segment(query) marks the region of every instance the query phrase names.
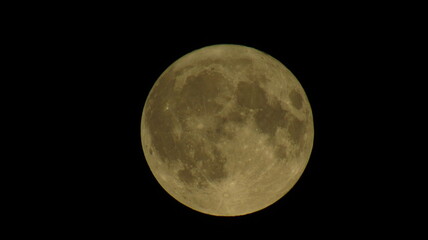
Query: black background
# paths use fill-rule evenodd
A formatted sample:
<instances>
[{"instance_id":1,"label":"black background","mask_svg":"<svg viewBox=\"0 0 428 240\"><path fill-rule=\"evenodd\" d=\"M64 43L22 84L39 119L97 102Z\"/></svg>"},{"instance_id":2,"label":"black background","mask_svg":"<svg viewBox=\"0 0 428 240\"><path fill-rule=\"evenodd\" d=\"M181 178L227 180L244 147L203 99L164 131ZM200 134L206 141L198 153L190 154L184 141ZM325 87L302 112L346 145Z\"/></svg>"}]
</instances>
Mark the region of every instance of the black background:
<instances>
[{"instance_id":1,"label":"black background","mask_svg":"<svg viewBox=\"0 0 428 240\"><path fill-rule=\"evenodd\" d=\"M134 9L97 6L77 11L58 11L36 22L26 22L27 37L34 41L23 41L31 55L30 60L40 62L40 67L33 70L41 77L34 85L45 87L48 94L41 94L39 105L48 106L49 119L40 121L41 126L55 130L47 136L54 163L47 168L50 174L46 181L46 190L37 195L49 211L38 213L49 217L49 223L64 234L86 231L96 234L131 234L141 238L152 231L161 236L172 234L188 236L204 230L207 235L235 233L251 236L254 232L306 235L363 235L374 232L382 234L402 224L406 209L397 206L397 189L404 189L404 184L392 170L399 155L396 140L401 132L394 122L403 103L396 98L397 83L401 76L396 67L401 48L396 37L402 29L393 17L378 14L379 9L352 12L349 8L321 13L313 6L312 11L292 15L290 11L274 11L274 7L251 12L222 9L215 13L193 12L158 11L150 16L151 8L141 7ZM157 182L145 161L140 138L140 122L144 103L152 86L161 73L171 64L186 53L205 46L221 43L246 45L264 51L280 61L293 72L305 90L313 110L315 129L314 145L309 163L301 178L290 192L273 205L253 214L237 217L214 217L191 210L168 195Z\"/></svg>"}]
</instances>

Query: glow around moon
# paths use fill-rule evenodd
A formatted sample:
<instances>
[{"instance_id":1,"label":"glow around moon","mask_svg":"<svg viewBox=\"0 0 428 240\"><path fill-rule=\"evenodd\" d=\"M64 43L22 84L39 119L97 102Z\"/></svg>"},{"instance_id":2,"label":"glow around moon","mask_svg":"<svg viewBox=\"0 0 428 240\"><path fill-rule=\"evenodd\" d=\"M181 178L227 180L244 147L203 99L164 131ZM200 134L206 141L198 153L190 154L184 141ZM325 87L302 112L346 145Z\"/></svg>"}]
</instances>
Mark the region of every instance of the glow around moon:
<instances>
[{"instance_id":1,"label":"glow around moon","mask_svg":"<svg viewBox=\"0 0 428 240\"><path fill-rule=\"evenodd\" d=\"M141 136L144 153L150 169L161 186L174 198L190 208L207 214L219 216L233 216L249 214L267 207L283 197L296 183L307 165L312 148L314 135L312 111L304 90L293 74L281 63L269 55L255 49L238 45L214 45L193 51L179 59L167 68L158 79L151 90L144 106L141 124Z\"/></svg>"}]
</instances>

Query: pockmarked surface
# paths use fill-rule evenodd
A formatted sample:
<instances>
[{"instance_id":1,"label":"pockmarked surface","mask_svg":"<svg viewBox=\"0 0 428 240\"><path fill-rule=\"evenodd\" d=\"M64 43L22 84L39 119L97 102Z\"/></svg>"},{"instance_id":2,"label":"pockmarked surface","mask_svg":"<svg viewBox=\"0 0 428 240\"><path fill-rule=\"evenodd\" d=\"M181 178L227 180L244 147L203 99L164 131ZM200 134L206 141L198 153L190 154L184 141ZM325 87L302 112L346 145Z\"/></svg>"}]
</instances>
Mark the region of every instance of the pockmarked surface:
<instances>
[{"instance_id":1,"label":"pockmarked surface","mask_svg":"<svg viewBox=\"0 0 428 240\"><path fill-rule=\"evenodd\" d=\"M255 49L238 45L213 45L192 52L182 57L166 69L158 79L150 92L145 104L141 124L141 136L144 153L149 166L156 179L165 190L178 201L193 209L207 214L219 216L234 216L248 214L262 209L274 203L286 194L295 184L302 174L308 162L313 144L314 133L312 111L307 97L302 87L294 75L281 63L269 55Z\"/></svg>"}]
</instances>

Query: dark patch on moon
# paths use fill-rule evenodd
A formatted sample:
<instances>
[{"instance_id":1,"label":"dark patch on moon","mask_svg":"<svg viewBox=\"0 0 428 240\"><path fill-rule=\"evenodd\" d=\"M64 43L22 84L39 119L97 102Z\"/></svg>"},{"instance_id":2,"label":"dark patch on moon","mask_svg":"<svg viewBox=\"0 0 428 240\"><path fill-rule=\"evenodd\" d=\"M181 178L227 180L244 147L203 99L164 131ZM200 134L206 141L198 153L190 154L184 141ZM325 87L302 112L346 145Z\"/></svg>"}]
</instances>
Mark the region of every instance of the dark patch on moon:
<instances>
[{"instance_id":1,"label":"dark patch on moon","mask_svg":"<svg viewBox=\"0 0 428 240\"><path fill-rule=\"evenodd\" d=\"M281 145L277 145L275 148L274 153L277 158L277 159L282 160L286 159L287 155L287 151L286 146Z\"/></svg>"},{"instance_id":2,"label":"dark patch on moon","mask_svg":"<svg viewBox=\"0 0 428 240\"><path fill-rule=\"evenodd\" d=\"M189 126L186 122L187 117L198 116L214 116L224 107L215 101L223 89L229 86L223 76L218 72L206 70L194 76L189 76L182 88L180 92L173 89L175 77L170 71L163 75L159 82L155 86L148 104L151 108L147 113L146 122L151 134L151 138L153 146L157 151L162 161L173 167L178 160L183 164L183 168L179 171L177 176L180 181L188 185L196 184L199 186L206 186L208 181L213 182L220 181L228 175L224 167L226 159L210 142L215 142L224 137L228 134L225 130L223 122L218 116L216 120L218 124L217 129L208 129L197 132L193 131L195 126ZM183 130L179 139L174 133L178 126ZM233 115L232 118L239 120L238 117ZM195 166L201 166L196 169Z\"/></svg>"},{"instance_id":3,"label":"dark patch on moon","mask_svg":"<svg viewBox=\"0 0 428 240\"><path fill-rule=\"evenodd\" d=\"M222 75L216 72L212 71L204 71L195 76L189 76L182 90L178 95L177 100L177 111L185 112L189 114L202 115L210 115L218 112L221 108L223 107L214 101L214 100L219 94L222 88L226 85L226 81Z\"/></svg>"},{"instance_id":4,"label":"dark patch on moon","mask_svg":"<svg viewBox=\"0 0 428 240\"><path fill-rule=\"evenodd\" d=\"M300 143L302 139L305 132L306 127L304 122L300 120L293 116L289 120L288 127L288 131L290 135L292 141L296 144Z\"/></svg>"},{"instance_id":5,"label":"dark patch on moon","mask_svg":"<svg viewBox=\"0 0 428 240\"><path fill-rule=\"evenodd\" d=\"M276 131L278 127L284 127L286 124L285 117L287 113L286 111L282 109L281 105L276 101L271 105L266 105L261 109L257 112L256 112L254 116L257 127L264 133L272 137L274 137Z\"/></svg>"},{"instance_id":6,"label":"dark patch on moon","mask_svg":"<svg viewBox=\"0 0 428 240\"><path fill-rule=\"evenodd\" d=\"M241 107L237 106L234 110L230 112L225 116L213 116L213 125L208 127L206 131L206 138L212 142L217 142L222 139L232 140L236 133L233 129L229 128L232 125L238 126L244 124L247 118L248 110L247 111Z\"/></svg>"},{"instance_id":7,"label":"dark patch on moon","mask_svg":"<svg viewBox=\"0 0 428 240\"><path fill-rule=\"evenodd\" d=\"M206 135L203 137L206 137L209 141L213 142L217 142L222 139L229 139L229 140L233 138L234 134L226 129L226 122L224 118L217 117L216 116L214 121L216 122L216 123L206 131Z\"/></svg>"},{"instance_id":8,"label":"dark patch on moon","mask_svg":"<svg viewBox=\"0 0 428 240\"><path fill-rule=\"evenodd\" d=\"M225 118L225 119L223 120L228 121L239 123L243 123L245 120L245 114L246 116L245 112L243 111L241 112L244 112L244 114L242 114L238 111L231 111Z\"/></svg>"},{"instance_id":9,"label":"dark patch on moon","mask_svg":"<svg viewBox=\"0 0 428 240\"><path fill-rule=\"evenodd\" d=\"M149 109L146 113L146 123L150 133L154 149L155 148L162 159L173 159L176 155L176 150L170 146L176 145L173 138L172 139L171 133L174 127L173 116L169 111L164 111L168 103L168 101L173 95L173 87L175 79L170 70L158 80L159 82L155 85L151 95L146 105L151 107Z\"/></svg>"},{"instance_id":10,"label":"dark patch on moon","mask_svg":"<svg viewBox=\"0 0 428 240\"><path fill-rule=\"evenodd\" d=\"M262 108L267 105L267 101L264 90L255 82L239 82L237 88L237 101L240 106L252 109Z\"/></svg>"},{"instance_id":11,"label":"dark patch on moon","mask_svg":"<svg viewBox=\"0 0 428 240\"><path fill-rule=\"evenodd\" d=\"M222 155L220 151L215 148L212 152L212 157L207 159L205 159L207 160L202 162L202 169L204 170L205 176L209 181L213 182L217 182L223 179L227 178L228 175L225 168L226 158Z\"/></svg>"},{"instance_id":12,"label":"dark patch on moon","mask_svg":"<svg viewBox=\"0 0 428 240\"><path fill-rule=\"evenodd\" d=\"M281 106L278 100L274 100L271 104L268 103L265 91L259 86L258 82L239 82L237 88L236 95L237 93L237 102L240 107L244 109L248 109L257 110L254 114L254 119L257 126L262 132L268 135L272 138L275 136L276 131L278 127L285 127L286 125L285 117L287 113ZM233 117L237 117L236 112L235 115L230 115Z\"/></svg>"},{"instance_id":13,"label":"dark patch on moon","mask_svg":"<svg viewBox=\"0 0 428 240\"><path fill-rule=\"evenodd\" d=\"M146 114L146 124L150 131L153 145L164 162L172 162L189 158L190 146L195 146L199 144L194 136L190 135L185 128L185 119L181 116L190 116L194 115L198 116L210 116L218 112L223 107L214 101L222 89L227 86L226 81L222 75L216 72L208 71L204 71L197 75L189 77L180 92L175 91L173 88L175 81L175 71L168 70L157 82L147 103L150 107ZM181 137L179 140L173 133L178 124L184 129ZM166 110L167 105L169 109Z\"/></svg>"},{"instance_id":14,"label":"dark patch on moon","mask_svg":"<svg viewBox=\"0 0 428 240\"><path fill-rule=\"evenodd\" d=\"M289 95L291 102L293 106L294 107L299 110L302 108L303 103L303 99L301 95L302 94L299 94L296 90L292 90Z\"/></svg>"},{"instance_id":15,"label":"dark patch on moon","mask_svg":"<svg viewBox=\"0 0 428 240\"><path fill-rule=\"evenodd\" d=\"M178 178L183 182L187 184L191 184L194 183L195 179L192 173L191 172L190 168L186 168L181 170L178 172Z\"/></svg>"}]
</instances>

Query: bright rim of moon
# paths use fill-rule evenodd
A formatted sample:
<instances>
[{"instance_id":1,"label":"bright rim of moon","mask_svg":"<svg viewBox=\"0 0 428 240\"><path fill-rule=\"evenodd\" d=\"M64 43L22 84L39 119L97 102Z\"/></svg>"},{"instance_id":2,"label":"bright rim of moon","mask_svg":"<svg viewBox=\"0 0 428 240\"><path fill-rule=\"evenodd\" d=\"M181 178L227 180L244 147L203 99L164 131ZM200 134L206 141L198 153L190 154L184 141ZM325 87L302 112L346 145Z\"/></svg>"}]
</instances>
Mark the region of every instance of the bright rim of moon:
<instances>
[{"instance_id":1,"label":"bright rim of moon","mask_svg":"<svg viewBox=\"0 0 428 240\"><path fill-rule=\"evenodd\" d=\"M253 48L237 45L213 45L196 50L182 57L167 68L157 80L149 94L144 107L141 124L141 136L144 153L150 169L159 183L171 196L188 207L203 213L219 216L235 216L249 214L268 207L286 194L295 184L302 174L308 162L312 150L314 134L313 119L311 108L304 90L294 75L281 63L269 55Z\"/></svg>"}]
</instances>

